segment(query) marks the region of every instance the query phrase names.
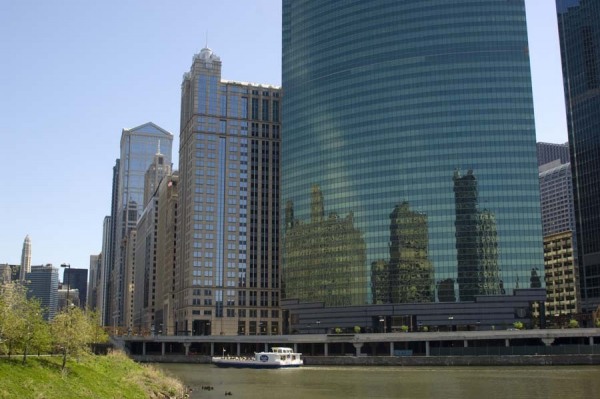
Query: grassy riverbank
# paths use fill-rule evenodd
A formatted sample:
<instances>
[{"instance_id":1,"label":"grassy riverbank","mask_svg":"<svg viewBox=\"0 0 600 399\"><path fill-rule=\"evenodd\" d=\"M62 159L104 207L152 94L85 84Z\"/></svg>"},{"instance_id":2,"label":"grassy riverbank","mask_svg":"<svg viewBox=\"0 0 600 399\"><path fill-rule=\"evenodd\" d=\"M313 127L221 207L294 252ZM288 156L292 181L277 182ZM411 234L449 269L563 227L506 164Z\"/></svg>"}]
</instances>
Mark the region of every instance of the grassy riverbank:
<instances>
[{"instance_id":1,"label":"grassy riverbank","mask_svg":"<svg viewBox=\"0 0 600 399\"><path fill-rule=\"evenodd\" d=\"M84 356L78 361L72 360L67 363L67 370L61 373L61 357L28 357L26 366L21 364L21 357L0 358L0 398L42 398L46 399L91 398L97 399L106 398L140 399L185 398L185 388L181 382L166 375L161 371L151 366L137 364L121 353L113 353L106 356Z\"/></svg>"}]
</instances>

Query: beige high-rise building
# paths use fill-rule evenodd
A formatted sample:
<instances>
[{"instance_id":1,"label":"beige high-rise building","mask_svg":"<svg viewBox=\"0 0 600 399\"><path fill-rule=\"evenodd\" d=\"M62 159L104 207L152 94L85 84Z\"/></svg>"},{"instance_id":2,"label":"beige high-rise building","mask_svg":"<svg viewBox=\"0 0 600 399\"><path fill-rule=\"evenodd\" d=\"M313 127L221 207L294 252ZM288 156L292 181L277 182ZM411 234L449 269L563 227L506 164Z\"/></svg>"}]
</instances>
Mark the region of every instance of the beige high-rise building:
<instances>
[{"instance_id":1,"label":"beige high-rise building","mask_svg":"<svg viewBox=\"0 0 600 399\"><path fill-rule=\"evenodd\" d=\"M544 236L544 250L545 282L547 295L546 302L546 312L548 316L573 315L579 313L580 309L579 277L577 265L575 261L574 251L573 234L570 230Z\"/></svg>"},{"instance_id":2,"label":"beige high-rise building","mask_svg":"<svg viewBox=\"0 0 600 399\"><path fill-rule=\"evenodd\" d=\"M24 282L26 278L26 274L31 272L31 240L28 234L25 238L22 250L21 262L20 273L20 280Z\"/></svg>"},{"instance_id":3,"label":"beige high-rise building","mask_svg":"<svg viewBox=\"0 0 600 399\"><path fill-rule=\"evenodd\" d=\"M158 188L157 196L159 205L158 210L157 246L156 287L155 323L157 330L166 335L172 335L175 330L175 319L174 310L177 306L175 297L176 287L182 276L177 265L177 254L176 250L178 211L178 183L179 179L177 174L171 174L164 177Z\"/></svg>"},{"instance_id":4,"label":"beige high-rise building","mask_svg":"<svg viewBox=\"0 0 600 399\"><path fill-rule=\"evenodd\" d=\"M180 133L178 242L177 253L181 279L177 281L174 306L175 329L178 334L204 335L277 334L281 331L279 304L280 287L278 243L279 239L279 180L280 126L280 88L271 86L221 80L221 59L207 47L194 57L190 71L184 75L182 84Z\"/></svg>"}]
</instances>

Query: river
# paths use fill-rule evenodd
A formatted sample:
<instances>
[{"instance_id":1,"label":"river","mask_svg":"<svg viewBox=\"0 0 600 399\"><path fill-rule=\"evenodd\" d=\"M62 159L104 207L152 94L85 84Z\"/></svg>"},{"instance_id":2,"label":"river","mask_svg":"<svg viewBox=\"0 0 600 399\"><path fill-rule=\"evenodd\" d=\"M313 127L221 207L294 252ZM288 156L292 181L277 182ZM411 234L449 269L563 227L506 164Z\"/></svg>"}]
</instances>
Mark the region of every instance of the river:
<instances>
[{"instance_id":1,"label":"river","mask_svg":"<svg viewBox=\"0 0 600 399\"><path fill-rule=\"evenodd\" d=\"M517 367L354 367L308 366L296 369L263 370L241 369L221 369L212 365L184 364L157 364L160 368L177 377L194 390L190 398L223 398L228 391L232 397L247 399L261 398L304 399L394 398L419 399L494 399L499 398L522 399L579 399L600 398L600 366L575 366L561 367L545 366L531 367L527 366ZM211 386L214 390L203 390L202 386Z\"/></svg>"}]
</instances>

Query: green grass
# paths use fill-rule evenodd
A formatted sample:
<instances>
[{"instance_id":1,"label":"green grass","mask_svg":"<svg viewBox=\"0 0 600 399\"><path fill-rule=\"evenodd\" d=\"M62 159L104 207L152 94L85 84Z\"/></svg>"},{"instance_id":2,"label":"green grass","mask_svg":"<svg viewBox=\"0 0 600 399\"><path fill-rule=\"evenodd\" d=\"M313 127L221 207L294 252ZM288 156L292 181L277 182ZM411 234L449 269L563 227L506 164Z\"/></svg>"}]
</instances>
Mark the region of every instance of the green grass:
<instances>
[{"instance_id":1,"label":"green grass","mask_svg":"<svg viewBox=\"0 0 600 399\"><path fill-rule=\"evenodd\" d=\"M159 370L150 366L139 365L120 353L114 353L107 356L83 356L79 361L69 360L65 372L61 371L61 357L28 357L27 365L21 365L21 357L0 358L0 398L31 398L42 399L95 398L127 399L162 398L185 398L185 387L177 380L166 376Z\"/></svg>"}]
</instances>

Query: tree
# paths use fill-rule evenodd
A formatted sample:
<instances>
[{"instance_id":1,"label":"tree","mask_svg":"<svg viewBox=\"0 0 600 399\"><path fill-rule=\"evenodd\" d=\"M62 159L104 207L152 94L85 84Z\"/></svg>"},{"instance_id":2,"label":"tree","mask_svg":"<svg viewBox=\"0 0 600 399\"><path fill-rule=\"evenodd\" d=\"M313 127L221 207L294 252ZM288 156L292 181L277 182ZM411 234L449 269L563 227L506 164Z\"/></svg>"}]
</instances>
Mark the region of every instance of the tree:
<instances>
[{"instance_id":1,"label":"tree","mask_svg":"<svg viewBox=\"0 0 600 399\"><path fill-rule=\"evenodd\" d=\"M571 319L568 324L568 328L578 328L579 326L579 322L575 319Z\"/></svg>"},{"instance_id":2,"label":"tree","mask_svg":"<svg viewBox=\"0 0 600 399\"><path fill-rule=\"evenodd\" d=\"M24 308L27 301L27 295L26 287L16 282L12 282L0 285L0 344L2 344L3 350L10 357L15 349L23 342L22 339L27 326L21 313Z\"/></svg>"},{"instance_id":3,"label":"tree","mask_svg":"<svg viewBox=\"0 0 600 399\"><path fill-rule=\"evenodd\" d=\"M48 328L48 324L43 318L43 310L41 304L38 299L33 298L29 299L22 297L19 302L15 304L15 309L20 317L17 326L17 330L19 334L16 339L16 343L23 353L23 359L22 364L26 363L28 352L33 348L40 350L45 347L49 340Z\"/></svg>"},{"instance_id":4,"label":"tree","mask_svg":"<svg viewBox=\"0 0 600 399\"><path fill-rule=\"evenodd\" d=\"M65 369L68 356L77 355L89 351L89 344L94 340L94 330L90 321L82 309L76 307L71 309L67 309L56 315L52 321L51 326L51 330L55 345L59 348L63 356L62 363L62 369Z\"/></svg>"},{"instance_id":5,"label":"tree","mask_svg":"<svg viewBox=\"0 0 600 399\"><path fill-rule=\"evenodd\" d=\"M513 323L513 327L516 329L521 330L524 328L524 324L522 322L518 321L517 321Z\"/></svg>"}]
</instances>

